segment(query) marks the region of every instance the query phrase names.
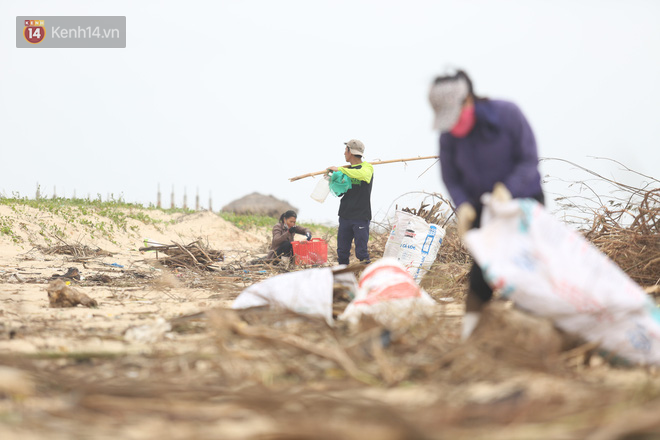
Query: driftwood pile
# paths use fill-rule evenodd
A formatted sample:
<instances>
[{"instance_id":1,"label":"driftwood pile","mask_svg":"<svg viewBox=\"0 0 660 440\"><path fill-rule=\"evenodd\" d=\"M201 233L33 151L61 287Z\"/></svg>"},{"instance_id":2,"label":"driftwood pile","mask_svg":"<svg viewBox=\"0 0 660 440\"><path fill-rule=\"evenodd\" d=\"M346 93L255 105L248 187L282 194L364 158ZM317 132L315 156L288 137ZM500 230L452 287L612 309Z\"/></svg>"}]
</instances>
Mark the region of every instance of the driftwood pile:
<instances>
[{"instance_id":1,"label":"driftwood pile","mask_svg":"<svg viewBox=\"0 0 660 440\"><path fill-rule=\"evenodd\" d=\"M156 245L139 248L139 251L145 252L150 251L156 251L158 261L165 266L174 267L183 267L183 268L207 270L212 271L217 269L213 265L224 260L224 255L222 251L214 250L208 248L202 244L200 239L187 245L183 245L176 243L169 245ZM166 254L167 258L158 258L158 251Z\"/></svg>"}]
</instances>

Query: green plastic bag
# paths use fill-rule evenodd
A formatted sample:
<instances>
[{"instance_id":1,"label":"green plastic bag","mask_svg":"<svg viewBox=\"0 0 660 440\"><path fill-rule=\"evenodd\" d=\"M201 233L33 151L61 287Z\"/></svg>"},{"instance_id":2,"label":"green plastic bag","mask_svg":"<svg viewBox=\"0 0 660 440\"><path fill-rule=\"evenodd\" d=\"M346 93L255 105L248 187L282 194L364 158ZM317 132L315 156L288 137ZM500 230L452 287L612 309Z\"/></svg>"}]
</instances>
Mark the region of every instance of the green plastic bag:
<instances>
[{"instance_id":1,"label":"green plastic bag","mask_svg":"<svg viewBox=\"0 0 660 440\"><path fill-rule=\"evenodd\" d=\"M347 191L352 188L351 179L345 174L339 171L332 173L329 185L332 192L336 196L341 196Z\"/></svg>"}]
</instances>

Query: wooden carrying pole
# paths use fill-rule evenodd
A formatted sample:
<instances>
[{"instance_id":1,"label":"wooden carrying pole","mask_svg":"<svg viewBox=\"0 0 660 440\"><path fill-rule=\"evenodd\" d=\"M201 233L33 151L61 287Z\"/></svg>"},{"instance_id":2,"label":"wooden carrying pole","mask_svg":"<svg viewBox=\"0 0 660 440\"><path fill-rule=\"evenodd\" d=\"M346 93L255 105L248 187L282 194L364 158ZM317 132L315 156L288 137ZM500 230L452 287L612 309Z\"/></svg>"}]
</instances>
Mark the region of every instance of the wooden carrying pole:
<instances>
[{"instance_id":1,"label":"wooden carrying pole","mask_svg":"<svg viewBox=\"0 0 660 440\"><path fill-rule=\"evenodd\" d=\"M438 156L427 156L425 157L418 157L403 159L388 160L382 161L368 162L372 165L376 165L392 163L401 162L406 162L419 160L434 159L438 159ZM289 179L291 182L305 178L323 174L327 173L327 169L324 170L305 174L299 176L293 177ZM348 163L345 167L351 166Z\"/></svg>"}]
</instances>

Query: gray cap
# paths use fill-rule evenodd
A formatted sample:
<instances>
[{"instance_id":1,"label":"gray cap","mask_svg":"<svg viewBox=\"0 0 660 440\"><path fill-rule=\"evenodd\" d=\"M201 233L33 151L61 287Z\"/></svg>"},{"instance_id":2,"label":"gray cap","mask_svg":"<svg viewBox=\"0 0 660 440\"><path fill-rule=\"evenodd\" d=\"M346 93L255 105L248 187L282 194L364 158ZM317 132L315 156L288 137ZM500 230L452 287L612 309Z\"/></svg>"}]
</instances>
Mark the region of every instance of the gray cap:
<instances>
[{"instance_id":1,"label":"gray cap","mask_svg":"<svg viewBox=\"0 0 660 440\"><path fill-rule=\"evenodd\" d=\"M429 101L435 113L433 128L442 132L448 131L455 125L459 118L463 104L468 95L469 91L468 83L464 78L460 76L454 79L448 79L432 85L429 94Z\"/></svg>"},{"instance_id":2,"label":"gray cap","mask_svg":"<svg viewBox=\"0 0 660 440\"><path fill-rule=\"evenodd\" d=\"M354 155L356 155L363 156L365 148L363 143L361 141L354 139L353 139L349 141L344 144L348 147L350 152Z\"/></svg>"}]
</instances>

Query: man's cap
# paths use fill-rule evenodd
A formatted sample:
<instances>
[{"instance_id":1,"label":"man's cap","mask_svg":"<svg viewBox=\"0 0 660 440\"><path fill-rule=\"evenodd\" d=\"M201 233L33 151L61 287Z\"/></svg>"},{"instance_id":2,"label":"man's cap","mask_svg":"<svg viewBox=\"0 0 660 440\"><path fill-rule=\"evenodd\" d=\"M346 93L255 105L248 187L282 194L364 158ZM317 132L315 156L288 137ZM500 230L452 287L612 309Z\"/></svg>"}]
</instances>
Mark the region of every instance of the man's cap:
<instances>
[{"instance_id":1,"label":"man's cap","mask_svg":"<svg viewBox=\"0 0 660 440\"><path fill-rule=\"evenodd\" d=\"M445 79L432 85L429 94L429 101L435 113L433 128L442 132L448 131L455 125L459 118L463 104L468 95L469 91L468 81L461 76Z\"/></svg>"},{"instance_id":2,"label":"man's cap","mask_svg":"<svg viewBox=\"0 0 660 440\"><path fill-rule=\"evenodd\" d=\"M345 143L349 150L353 155L363 156L365 148L363 143L361 141L354 139L351 140Z\"/></svg>"}]
</instances>

